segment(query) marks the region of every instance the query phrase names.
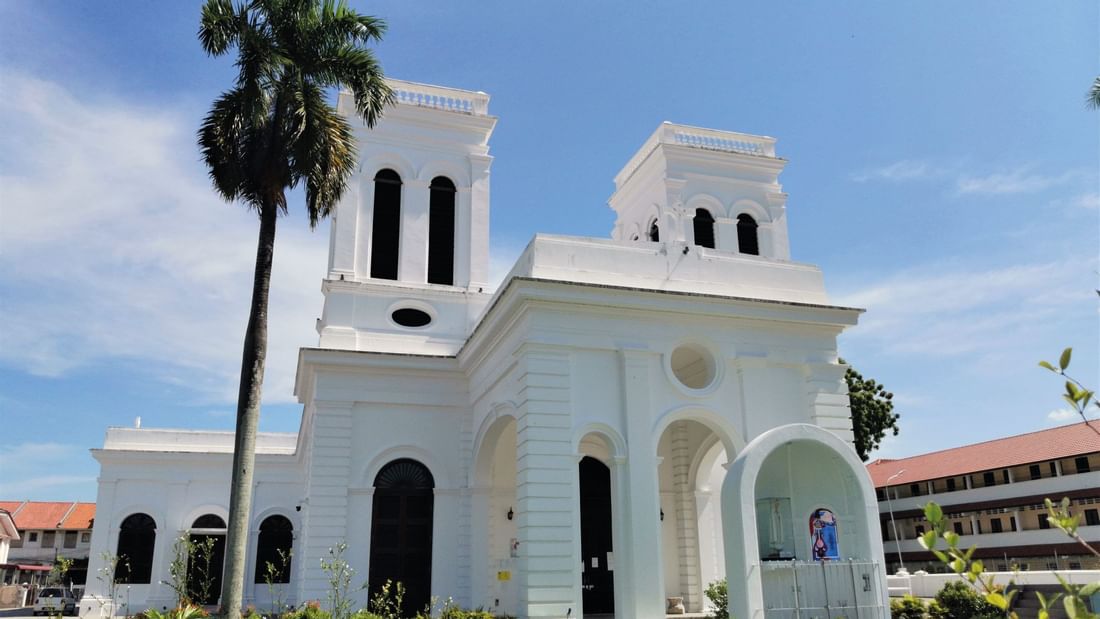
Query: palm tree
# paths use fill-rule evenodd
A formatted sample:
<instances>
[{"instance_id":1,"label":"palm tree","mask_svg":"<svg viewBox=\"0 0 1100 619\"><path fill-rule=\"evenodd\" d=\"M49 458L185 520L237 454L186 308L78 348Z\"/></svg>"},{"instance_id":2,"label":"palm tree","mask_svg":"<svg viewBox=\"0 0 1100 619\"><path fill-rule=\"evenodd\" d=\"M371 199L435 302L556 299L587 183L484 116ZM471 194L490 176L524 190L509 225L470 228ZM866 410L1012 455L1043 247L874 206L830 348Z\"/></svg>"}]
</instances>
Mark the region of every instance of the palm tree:
<instances>
[{"instance_id":1,"label":"palm tree","mask_svg":"<svg viewBox=\"0 0 1100 619\"><path fill-rule=\"evenodd\" d=\"M1086 102L1087 106L1096 109L1100 108L1100 77L1096 77L1086 96Z\"/></svg>"},{"instance_id":2,"label":"palm tree","mask_svg":"<svg viewBox=\"0 0 1100 619\"><path fill-rule=\"evenodd\" d=\"M342 0L251 0L235 5L233 0L207 0L203 8L198 36L207 55L221 56L236 46L238 74L235 85L215 100L199 131L198 141L214 187L226 201L239 201L257 213L260 226L250 313L244 342L238 399L225 569L221 598L225 617L238 618L242 600L257 428L266 353L268 297L277 217L287 209L286 192L304 181L306 206L311 227L332 212L355 165L356 153L352 127L327 101L327 92L342 87L351 90L356 110L369 127L375 124L392 97L380 66L366 45L382 38L385 22L350 10Z\"/></svg>"}]
</instances>

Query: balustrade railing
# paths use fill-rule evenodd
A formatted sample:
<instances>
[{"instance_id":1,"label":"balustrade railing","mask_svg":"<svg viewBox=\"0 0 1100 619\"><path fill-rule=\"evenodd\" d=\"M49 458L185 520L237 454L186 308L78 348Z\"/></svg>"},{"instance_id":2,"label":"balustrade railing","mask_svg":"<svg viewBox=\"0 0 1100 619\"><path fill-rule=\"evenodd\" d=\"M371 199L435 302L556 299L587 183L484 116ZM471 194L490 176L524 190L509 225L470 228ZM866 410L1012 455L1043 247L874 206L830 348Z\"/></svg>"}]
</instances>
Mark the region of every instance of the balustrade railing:
<instances>
[{"instance_id":1,"label":"balustrade railing","mask_svg":"<svg viewBox=\"0 0 1100 619\"><path fill-rule=\"evenodd\" d=\"M437 109L453 112L481 116L487 115L488 109L489 95L484 93L460 90L396 80L388 80L393 91L395 100L399 104L412 105Z\"/></svg>"}]
</instances>

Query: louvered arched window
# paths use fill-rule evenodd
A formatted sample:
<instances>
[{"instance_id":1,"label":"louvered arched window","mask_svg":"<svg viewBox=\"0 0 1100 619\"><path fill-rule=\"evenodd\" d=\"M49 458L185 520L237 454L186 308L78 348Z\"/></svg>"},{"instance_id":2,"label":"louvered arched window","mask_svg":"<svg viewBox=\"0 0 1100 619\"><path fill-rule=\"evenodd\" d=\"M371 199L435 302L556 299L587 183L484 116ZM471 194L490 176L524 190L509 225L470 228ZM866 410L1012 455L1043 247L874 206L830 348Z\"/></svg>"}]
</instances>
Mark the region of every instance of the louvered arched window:
<instances>
[{"instance_id":1,"label":"louvered arched window","mask_svg":"<svg viewBox=\"0 0 1100 619\"><path fill-rule=\"evenodd\" d=\"M738 244L739 252L743 254L759 255L758 230L758 225L754 218L747 214L740 214L737 218L737 226Z\"/></svg>"},{"instance_id":2,"label":"louvered arched window","mask_svg":"<svg viewBox=\"0 0 1100 619\"><path fill-rule=\"evenodd\" d=\"M395 280L398 278L398 267L400 232L402 182L400 176L393 169L381 169L374 178L374 195L371 246L371 257L370 274L372 278Z\"/></svg>"},{"instance_id":3,"label":"louvered arched window","mask_svg":"<svg viewBox=\"0 0 1100 619\"><path fill-rule=\"evenodd\" d=\"M293 543L293 525L289 519L281 515L273 515L264 519L260 525L257 543L255 583L266 583L270 564L271 583L290 583L291 552Z\"/></svg>"},{"instance_id":4,"label":"louvered arched window","mask_svg":"<svg viewBox=\"0 0 1100 619\"><path fill-rule=\"evenodd\" d=\"M119 583L136 584L150 584L156 533L156 525L152 517L143 513L135 513L125 518L120 525L116 554L118 561L115 571L115 581Z\"/></svg>"},{"instance_id":5,"label":"louvered arched window","mask_svg":"<svg viewBox=\"0 0 1100 619\"><path fill-rule=\"evenodd\" d=\"M455 214L456 189L454 183L446 177L440 176L433 179L430 186L430 196L427 282L436 284L453 285L454 279Z\"/></svg>"},{"instance_id":6,"label":"louvered arched window","mask_svg":"<svg viewBox=\"0 0 1100 619\"><path fill-rule=\"evenodd\" d=\"M702 247L711 248L715 248L714 219L710 212L706 209L698 208L694 217L693 221L695 244Z\"/></svg>"},{"instance_id":7,"label":"louvered arched window","mask_svg":"<svg viewBox=\"0 0 1100 619\"><path fill-rule=\"evenodd\" d=\"M391 461L376 475L374 487L369 572L369 594L372 598L388 580L403 583L406 589L403 606L406 616L411 616L430 603L431 587L434 493L434 480L430 471L420 462L408 458Z\"/></svg>"}]
</instances>

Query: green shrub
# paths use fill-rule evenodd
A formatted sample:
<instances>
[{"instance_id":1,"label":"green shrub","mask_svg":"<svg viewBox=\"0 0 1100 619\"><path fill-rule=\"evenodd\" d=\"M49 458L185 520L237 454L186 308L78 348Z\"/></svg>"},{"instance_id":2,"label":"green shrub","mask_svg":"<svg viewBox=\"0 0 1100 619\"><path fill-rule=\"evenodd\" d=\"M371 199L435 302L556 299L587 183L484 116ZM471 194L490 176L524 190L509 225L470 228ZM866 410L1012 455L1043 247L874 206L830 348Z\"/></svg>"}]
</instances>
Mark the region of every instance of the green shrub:
<instances>
[{"instance_id":1,"label":"green shrub","mask_svg":"<svg viewBox=\"0 0 1100 619\"><path fill-rule=\"evenodd\" d=\"M729 619L728 602L728 591L727 582L724 578L723 579L710 583L704 593L708 597L715 608L713 612L710 616L714 619Z\"/></svg>"},{"instance_id":2,"label":"green shrub","mask_svg":"<svg viewBox=\"0 0 1100 619\"><path fill-rule=\"evenodd\" d=\"M891 619L925 619L927 610L923 602L918 598L912 595L905 595L904 597L891 600L890 605Z\"/></svg>"},{"instance_id":3,"label":"green shrub","mask_svg":"<svg viewBox=\"0 0 1100 619\"><path fill-rule=\"evenodd\" d=\"M330 619L331 616L329 612L322 609L320 603L316 601L311 601L283 615L283 619Z\"/></svg>"},{"instance_id":4,"label":"green shrub","mask_svg":"<svg viewBox=\"0 0 1100 619\"><path fill-rule=\"evenodd\" d=\"M967 583L962 581L953 581L946 584L936 595L934 600L929 606L928 612L932 619L986 619L1003 617L1004 613L995 606L989 603L971 586Z\"/></svg>"},{"instance_id":5,"label":"green shrub","mask_svg":"<svg viewBox=\"0 0 1100 619\"><path fill-rule=\"evenodd\" d=\"M373 613L365 609L361 609L350 616L350 619L383 619L378 615Z\"/></svg>"}]
</instances>

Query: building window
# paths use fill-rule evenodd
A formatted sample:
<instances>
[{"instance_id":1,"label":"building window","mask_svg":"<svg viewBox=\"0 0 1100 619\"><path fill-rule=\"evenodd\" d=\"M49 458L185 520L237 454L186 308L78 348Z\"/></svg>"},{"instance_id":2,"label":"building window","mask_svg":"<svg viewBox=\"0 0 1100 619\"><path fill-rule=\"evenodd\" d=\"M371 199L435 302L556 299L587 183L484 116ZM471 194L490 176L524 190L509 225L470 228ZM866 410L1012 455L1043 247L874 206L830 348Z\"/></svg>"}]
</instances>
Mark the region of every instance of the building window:
<instances>
[{"instance_id":1,"label":"building window","mask_svg":"<svg viewBox=\"0 0 1100 619\"><path fill-rule=\"evenodd\" d=\"M1039 529L1050 529L1050 524L1048 520L1048 514L1040 513L1038 516Z\"/></svg>"},{"instance_id":2,"label":"building window","mask_svg":"<svg viewBox=\"0 0 1100 619\"><path fill-rule=\"evenodd\" d=\"M739 252L743 254L759 255L758 232L758 224L749 214L742 214L737 217L737 226L738 244Z\"/></svg>"},{"instance_id":3,"label":"building window","mask_svg":"<svg viewBox=\"0 0 1100 619\"><path fill-rule=\"evenodd\" d=\"M946 481L946 485L947 491L951 492L956 490L956 480L953 478L948 478Z\"/></svg>"},{"instance_id":4,"label":"building window","mask_svg":"<svg viewBox=\"0 0 1100 619\"><path fill-rule=\"evenodd\" d=\"M964 531L962 522L956 521L952 523L954 532L959 535L963 535Z\"/></svg>"},{"instance_id":5,"label":"building window","mask_svg":"<svg viewBox=\"0 0 1100 619\"><path fill-rule=\"evenodd\" d=\"M1004 484L1006 484L1010 483L1010 475L1009 471L1006 469L1002 471L1002 480Z\"/></svg>"},{"instance_id":6,"label":"building window","mask_svg":"<svg viewBox=\"0 0 1100 619\"><path fill-rule=\"evenodd\" d=\"M439 176L433 179L430 186L429 226L428 245L428 283L454 285L455 212L456 190L454 183L446 177Z\"/></svg>"},{"instance_id":7,"label":"building window","mask_svg":"<svg viewBox=\"0 0 1100 619\"><path fill-rule=\"evenodd\" d=\"M655 242L659 242L660 238L659 231L659 227L656 219L651 222L648 230L647 235L649 241Z\"/></svg>"},{"instance_id":8,"label":"building window","mask_svg":"<svg viewBox=\"0 0 1100 619\"><path fill-rule=\"evenodd\" d=\"M1057 476L1058 472L1058 467L1056 461L1050 461L1049 464L1049 469L1051 477Z\"/></svg>"},{"instance_id":9,"label":"building window","mask_svg":"<svg viewBox=\"0 0 1100 619\"><path fill-rule=\"evenodd\" d=\"M982 524L980 520L976 520L974 521L975 525L975 529L974 533L977 534L982 534Z\"/></svg>"},{"instance_id":10,"label":"building window","mask_svg":"<svg viewBox=\"0 0 1100 619\"><path fill-rule=\"evenodd\" d=\"M90 543L91 539L91 533L89 532L82 532L80 538L80 542L83 543Z\"/></svg>"},{"instance_id":11,"label":"building window","mask_svg":"<svg viewBox=\"0 0 1100 619\"><path fill-rule=\"evenodd\" d=\"M925 532L925 527L922 525L917 525L915 528L916 536L920 536L924 534Z\"/></svg>"},{"instance_id":12,"label":"building window","mask_svg":"<svg viewBox=\"0 0 1100 619\"><path fill-rule=\"evenodd\" d=\"M696 211L693 221L695 244L702 247L711 248L715 248L714 218L708 210L699 207Z\"/></svg>"},{"instance_id":13,"label":"building window","mask_svg":"<svg viewBox=\"0 0 1100 619\"><path fill-rule=\"evenodd\" d=\"M1013 517L1010 517L1010 530L1015 532L1019 530L1017 525L1017 521L1015 516L1011 516Z\"/></svg>"},{"instance_id":14,"label":"building window","mask_svg":"<svg viewBox=\"0 0 1100 619\"><path fill-rule=\"evenodd\" d=\"M75 548L77 544L77 531L66 531L64 535L64 548Z\"/></svg>"},{"instance_id":15,"label":"building window","mask_svg":"<svg viewBox=\"0 0 1100 619\"><path fill-rule=\"evenodd\" d=\"M1085 473L1090 472L1090 468L1089 461L1088 457L1078 457L1074 459L1076 471L1078 473Z\"/></svg>"},{"instance_id":16,"label":"building window","mask_svg":"<svg viewBox=\"0 0 1100 619\"><path fill-rule=\"evenodd\" d=\"M45 531L42 533L41 548L53 548L55 545L55 541L56 533L53 531Z\"/></svg>"},{"instance_id":17,"label":"building window","mask_svg":"<svg viewBox=\"0 0 1100 619\"><path fill-rule=\"evenodd\" d=\"M290 583L290 567L293 538L293 526L289 519L280 515L274 515L267 518L261 523L257 544L255 583L266 583L270 565L272 583Z\"/></svg>"},{"instance_id":18,"label":"building window","mask_svg":"<svg viewBox=\"0 0 1100 619\"><path fill-rule=\"evenodd\" d=\"M995 477L993 472L984 472L983 475L983 486L991 486L995 485Z\"/></svg>"},{"instance_id":19,"label":"building window","mask_svg":"<svg viewBox=\"0 0 1100 619\"><path fill-rule=\"evenodd\" d=\"M402 182L400 176L392 169L382 169L374 177L374 196L371 247L371 261L370 274L372 278L396 280L398 276L398 263L400 239L401 202Z\"/></svg>"},{"instance_id":20,"label":"building window","mask_svg":"<svg viewBox=\"0 0 1100 619\"><path fill-rule=\"evenodd\" d=\"M28 541L31 542L37 542L38 540L38 532L30 532L28 535Z\"/></svg>"},{"instance_id":21,"label":"building window","mask_svg":"<svg viewBox=\"0 0 1100 619\"><path fill-rule=\"evenodd\" d=\"M1003 532L1003 526L1001 518L992 518L990 522L991 528L991 533L999 533Z\"/></svg>"},{"instance_id":22,"label":"building window","mask_svg":"<svg viewBox=\"0 0 1100 619\"><path fill-rule=\"evenodd\" d=\"M883 489L879 488L880 489L876 489L876 496L878 501L884 501L886 498Z\"/></svg>"},{"instance_id":23,"label":"building window","mask_svg":"<svg viewBox=\"0 0 1100 619\"><path fill-rule=\"evenodd\" d=\"M149 584L150 582L156 533L155 521L145 513L136 513L125 518L120 525L116 554L119 560L115 573L115 582L131 584Z\"/></svg>"},{"instance_id":24,"label":"building window","mask_svg":"<svg viewBox=\"0 0 1100 619\"><path fill-rule=\"evenodd\" d=\"M911 496L921 496L921 489L919 484L911 484L909 487Z\"/></svg>"},{"instance_id":25,"label":"building window","mask_svg":"<svg viewBox=\"0 0 1100 619\"><path fill-rule=\"evenodd\" d=\"M1069 569L1072 570L1079 570L1082 568L1082 564L1079 562L1071 561L1069 564Z\"/></svg>"},{"instance_id":26,"label":"building window","mask_svg":"<svg viewBox=\"0 0 1100 619\"><path fill-rule=\"evenodd\" d=\"M1100 512L1096 509L1086 509L1084 513L1085 513L1085 524L1088 526L1093 526L1100 525Z\"/></svg>"},{"instance_id":27,"label":"building window","mask_svg":"<svg viewBox=\"0 0 1100 619\"><path fill-rule=\"evenodd\" d=\"M1029 466L1030 479L1033 480L1041 479L1041 468L1038 464L1034 464Z\"/></svg>"}]
</instances>

